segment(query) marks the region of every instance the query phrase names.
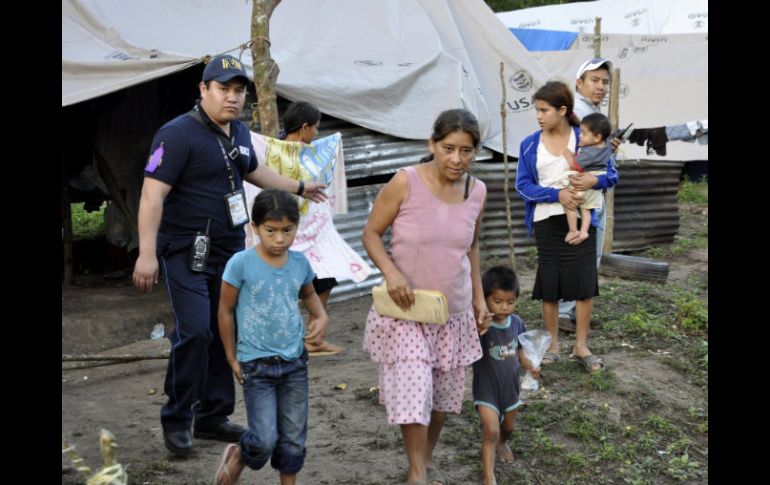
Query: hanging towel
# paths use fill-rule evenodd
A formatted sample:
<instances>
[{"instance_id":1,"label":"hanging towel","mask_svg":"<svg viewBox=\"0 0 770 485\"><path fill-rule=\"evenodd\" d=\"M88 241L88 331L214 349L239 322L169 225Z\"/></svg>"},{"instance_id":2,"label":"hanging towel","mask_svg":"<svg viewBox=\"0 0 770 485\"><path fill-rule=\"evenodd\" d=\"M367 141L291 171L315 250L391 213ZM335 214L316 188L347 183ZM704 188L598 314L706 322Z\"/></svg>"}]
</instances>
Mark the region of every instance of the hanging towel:
<instances>
[{"instance_id":1,"label":"hanging towel","mask_svg":"<svg viewBox=\"0 0 770 485\"><path fill-rule=\"evenodd\" d=\"M351 280L357 283L366 279L373 269L351 248L334 227L333 212L347 212L346 185L341 137L339 133L315 140L310 144L280 140L251 132L251 137L258 161L265 164L278 173L296 180L325 182L328 187L326 192L330 199L320 203L311 202L300 198L300 219L295 240L290 248L305 254L318 278L335 278L339 280ZM244 183L249 209L260 189L252 184ZM246 225L246 247L254 246L258 240L250 225Z\"/></svg>"}]
</instances>

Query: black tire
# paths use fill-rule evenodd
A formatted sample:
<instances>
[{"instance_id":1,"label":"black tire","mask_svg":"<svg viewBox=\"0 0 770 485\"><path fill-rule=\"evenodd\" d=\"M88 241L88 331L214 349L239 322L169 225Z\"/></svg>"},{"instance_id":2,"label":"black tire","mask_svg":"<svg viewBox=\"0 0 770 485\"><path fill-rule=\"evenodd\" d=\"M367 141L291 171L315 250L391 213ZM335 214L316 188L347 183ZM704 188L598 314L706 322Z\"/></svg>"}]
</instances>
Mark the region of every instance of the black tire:
<instances>
[{"instance_id":1,"label":"black tire","mask_svg":"<svg viewBox=\"0 0 770 485\"><path fill-rule=\"evenodd\" d=\"M618 254L606 254L602 256L599 273L603 275L628 279L650 281L662 283L666 282L669 272L669 263L662 261L658 261L648 258Z\"/></svg>"}]
</instances>

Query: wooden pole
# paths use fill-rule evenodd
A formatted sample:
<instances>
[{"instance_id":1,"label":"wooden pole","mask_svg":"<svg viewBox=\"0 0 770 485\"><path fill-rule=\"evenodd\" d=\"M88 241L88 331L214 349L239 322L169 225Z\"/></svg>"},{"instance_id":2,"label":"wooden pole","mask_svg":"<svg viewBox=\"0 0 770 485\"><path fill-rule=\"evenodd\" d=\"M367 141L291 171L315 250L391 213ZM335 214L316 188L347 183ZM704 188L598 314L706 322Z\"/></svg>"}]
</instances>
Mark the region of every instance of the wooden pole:
<instances>
[{"instance_id":1,"label":"wooden pole","mask_svg":"<svg viewBox=\"0 0 770 485\"><path fill-rule=\"evenodd\" d=\"M72 220L71 206L68 183L68 180L64 179L62 187L62 222L63 232L62 236L64 249L64 259L63 264L64 268L64 286L72 286L74 282L73 261L73 243Z\"/></svg>"},{"instance_id":2,"label":"wooden pole","mask_svg":"<svg viewBox=\"0 0 770 485\"><path fill-rule=\"evenodd\" d=\"M137 360L156 359L167 359L169 356L169 352L168 351L154 355L141 355L133 354L111 355L74 354L62 354L62 362L79 361L122 361L124 362Z\"/></svg>"},{"instance_id":3,"label":"wooden pole","mask_svg":"<svg viewBox=\"0 0 770 485\"><path fill-rule=\"evenodd\" d=\"M251 23L251 50L253 62L252 61L256 91L261 133L271 137L279 137L279 123L275 89L276 82L279 72L279 67L272 58L270 52L269 27L269 20L275 8L281 0L253 0L253 5Z\"/></svg>"},{"instance_id":4,"label":"wooden pole","mask_svg":"<svg viewBox=\"0 0 770 485\"><path fill-rule=\"evenodd\" d=\"M601 57L601 17L595 17L594 38L594 57Z\"/></svg>"},{"instance_id":5,"label":"wooden pole","mask_svg":"<svg viewBox=\"0 0 770 485\"><path fill-rule=\"evenodd\" d=\"M507 106L506 85L504 77L504 63L500 61L500 77L502 89L501 111L502 127L503 158L504 168L504 179L503 188L505 200L509 247L509 263L511 268L515 270L516 268L513 233L509 192L509 169L507 151L507 128L506 124L507 116Z\"/></svg>"},{"instance_id":6,"label":"wooden pole","mask_svg":"<svg viewBox=\"0 0 770 485\"><path fill-rule=\"evenodd\" d=\"M608 117L610 121L612 132L619 126L619 118L618 114L619 104L620 70L616 68L611 73L609 105ZM614 238L614 191L610 190L605 193L606 214L605 235L603 249L603 254L611 254ZM594 40L594 53L595 57L601 57L601 17L595 17Z\"/></svg>"},{"instance_id":7,"label":"wooden pole","mask_svg":"<svg viewBox=\"0 0 770 485\"><path fill-rule=\"evenodd\" d=\"M606 213L605 236L603 248L603 254L611 254L614 240L614 190L608 190L605 194ZM611 125L613 131L619 126L619 113L618 115L619 104L620 70L615 68L612 73L610 88L609 111L609 118Z\"/></svg>"}]
</instances>

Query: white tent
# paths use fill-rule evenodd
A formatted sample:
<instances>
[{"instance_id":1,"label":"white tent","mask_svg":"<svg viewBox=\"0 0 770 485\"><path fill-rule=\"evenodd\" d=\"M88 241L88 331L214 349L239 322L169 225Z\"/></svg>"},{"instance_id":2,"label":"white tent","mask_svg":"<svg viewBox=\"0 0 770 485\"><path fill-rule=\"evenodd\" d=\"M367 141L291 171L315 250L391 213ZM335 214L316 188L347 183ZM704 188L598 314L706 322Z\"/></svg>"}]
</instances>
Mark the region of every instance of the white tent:
<instances>
[{"instance_id":1,"label":"white tent","mask_svg":"<svg viewBox=\"0 0 770 485\"><path fill-rule=\"evenodd\" d=\"M502 152L502 133L500 117L501 91L498 64L504 61L509 103L507 138L511 155L517 156L519 142L537 127L530 100L536 88L550 78L547 72L535 61L481 0L393 0L374 2L352 2L344 0L297 0L281 2L274 12L270 23L271 53L280 68L276 91L286 98L311 101L325 113L380 132L411 139L427 139L435 116L444 109L463 107L475 112L481 124L484 145ZM62 12L62 107L184 69L200 61L203 56L229 52L239 56L238 46L249 41L252 4L239 0L133 0L64 0ZM250 71L251 56L248 50L241 56Z\"/></svg>"},{"instance_id":2,"label":"white tent","mask_svg":"<svg viewBox=\"0 0 770 485\"><path fill-rule=\"evenodd\" d=\"M708 0L598 0L598 1L544 6L497 13L497 16L507 28L527 28L592 33L594 29L595 17L601 17L601 33L646 34L691 33L708 33Z\"/></svg>"},{"instance_id":3,"label":"white tent","mask_svg":"<svg viewBox=\"0 0 770 485\"><path fill-rule=\"evenodd\" d=\"M597 1L555 5L498 13L497 17L510 29L535 29L546 37L553 30L579 33L567 51L529 52L551 75L573 87L577 69L586 60L594 57L594 17L601 17L601 54L612 61L620 71L619 125L624 126L633 121L636 128L650 128L708 119L708 0L601 0ZM646 148L630 144L622 145L626 157L675 160L708 160L708 145L678 141L668 144L666 157L646 153ZM602 110L607 115L608 98L604 99Z\"/></svg>"}]
</instances>

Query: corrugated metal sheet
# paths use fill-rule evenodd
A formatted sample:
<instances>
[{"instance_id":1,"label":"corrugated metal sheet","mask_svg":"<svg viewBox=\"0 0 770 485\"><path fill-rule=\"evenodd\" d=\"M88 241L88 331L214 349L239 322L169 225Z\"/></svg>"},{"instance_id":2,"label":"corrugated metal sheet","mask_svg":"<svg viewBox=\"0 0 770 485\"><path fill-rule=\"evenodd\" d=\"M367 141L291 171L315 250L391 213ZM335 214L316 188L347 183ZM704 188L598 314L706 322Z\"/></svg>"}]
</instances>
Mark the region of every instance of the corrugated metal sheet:
<instances>
[{"instance_id":1,"label":"corrugated metal sheet","mask_svg":"<svg viewBox=\"0 0 770 485\"><path fill-rule=\"evenodd\" d=\"M325 115L319 128L319 136L325 136L338 131L342 133L346 177L352 186L348 188L349 213L334 215L335 226L347 243L374 267L374 272L363 282L344 281L332 290L330 301L339 301L369 294L370 288L381 281L381 275L366 254L361 239L362 232L375 197L383 185L382 178L366 179L395 173L398 169L415 164L427 153L427 142L423 140L406 140L375 132ZM623 252L641 250L655 244L672 243L679 227L677 188L683 162L643 160L625 160L619 168L620 180L615 192L615 209L614 252ZM480 237L481 257L508 257L508 238L503 189L504 176L503 163L491 162L492 152L483 149L476 158L472 173L485 182L488 188L488 200ZM517 162L513 161L509 165L509 194L511 206L515 254L521 255L534 245L534 238L527 238L524 222L524 204L514 189ZM282 99L278 104L281 117L288 103ZM386 248L390 245L389 230L384 237Z\"/></svg>"}]
</instances>

